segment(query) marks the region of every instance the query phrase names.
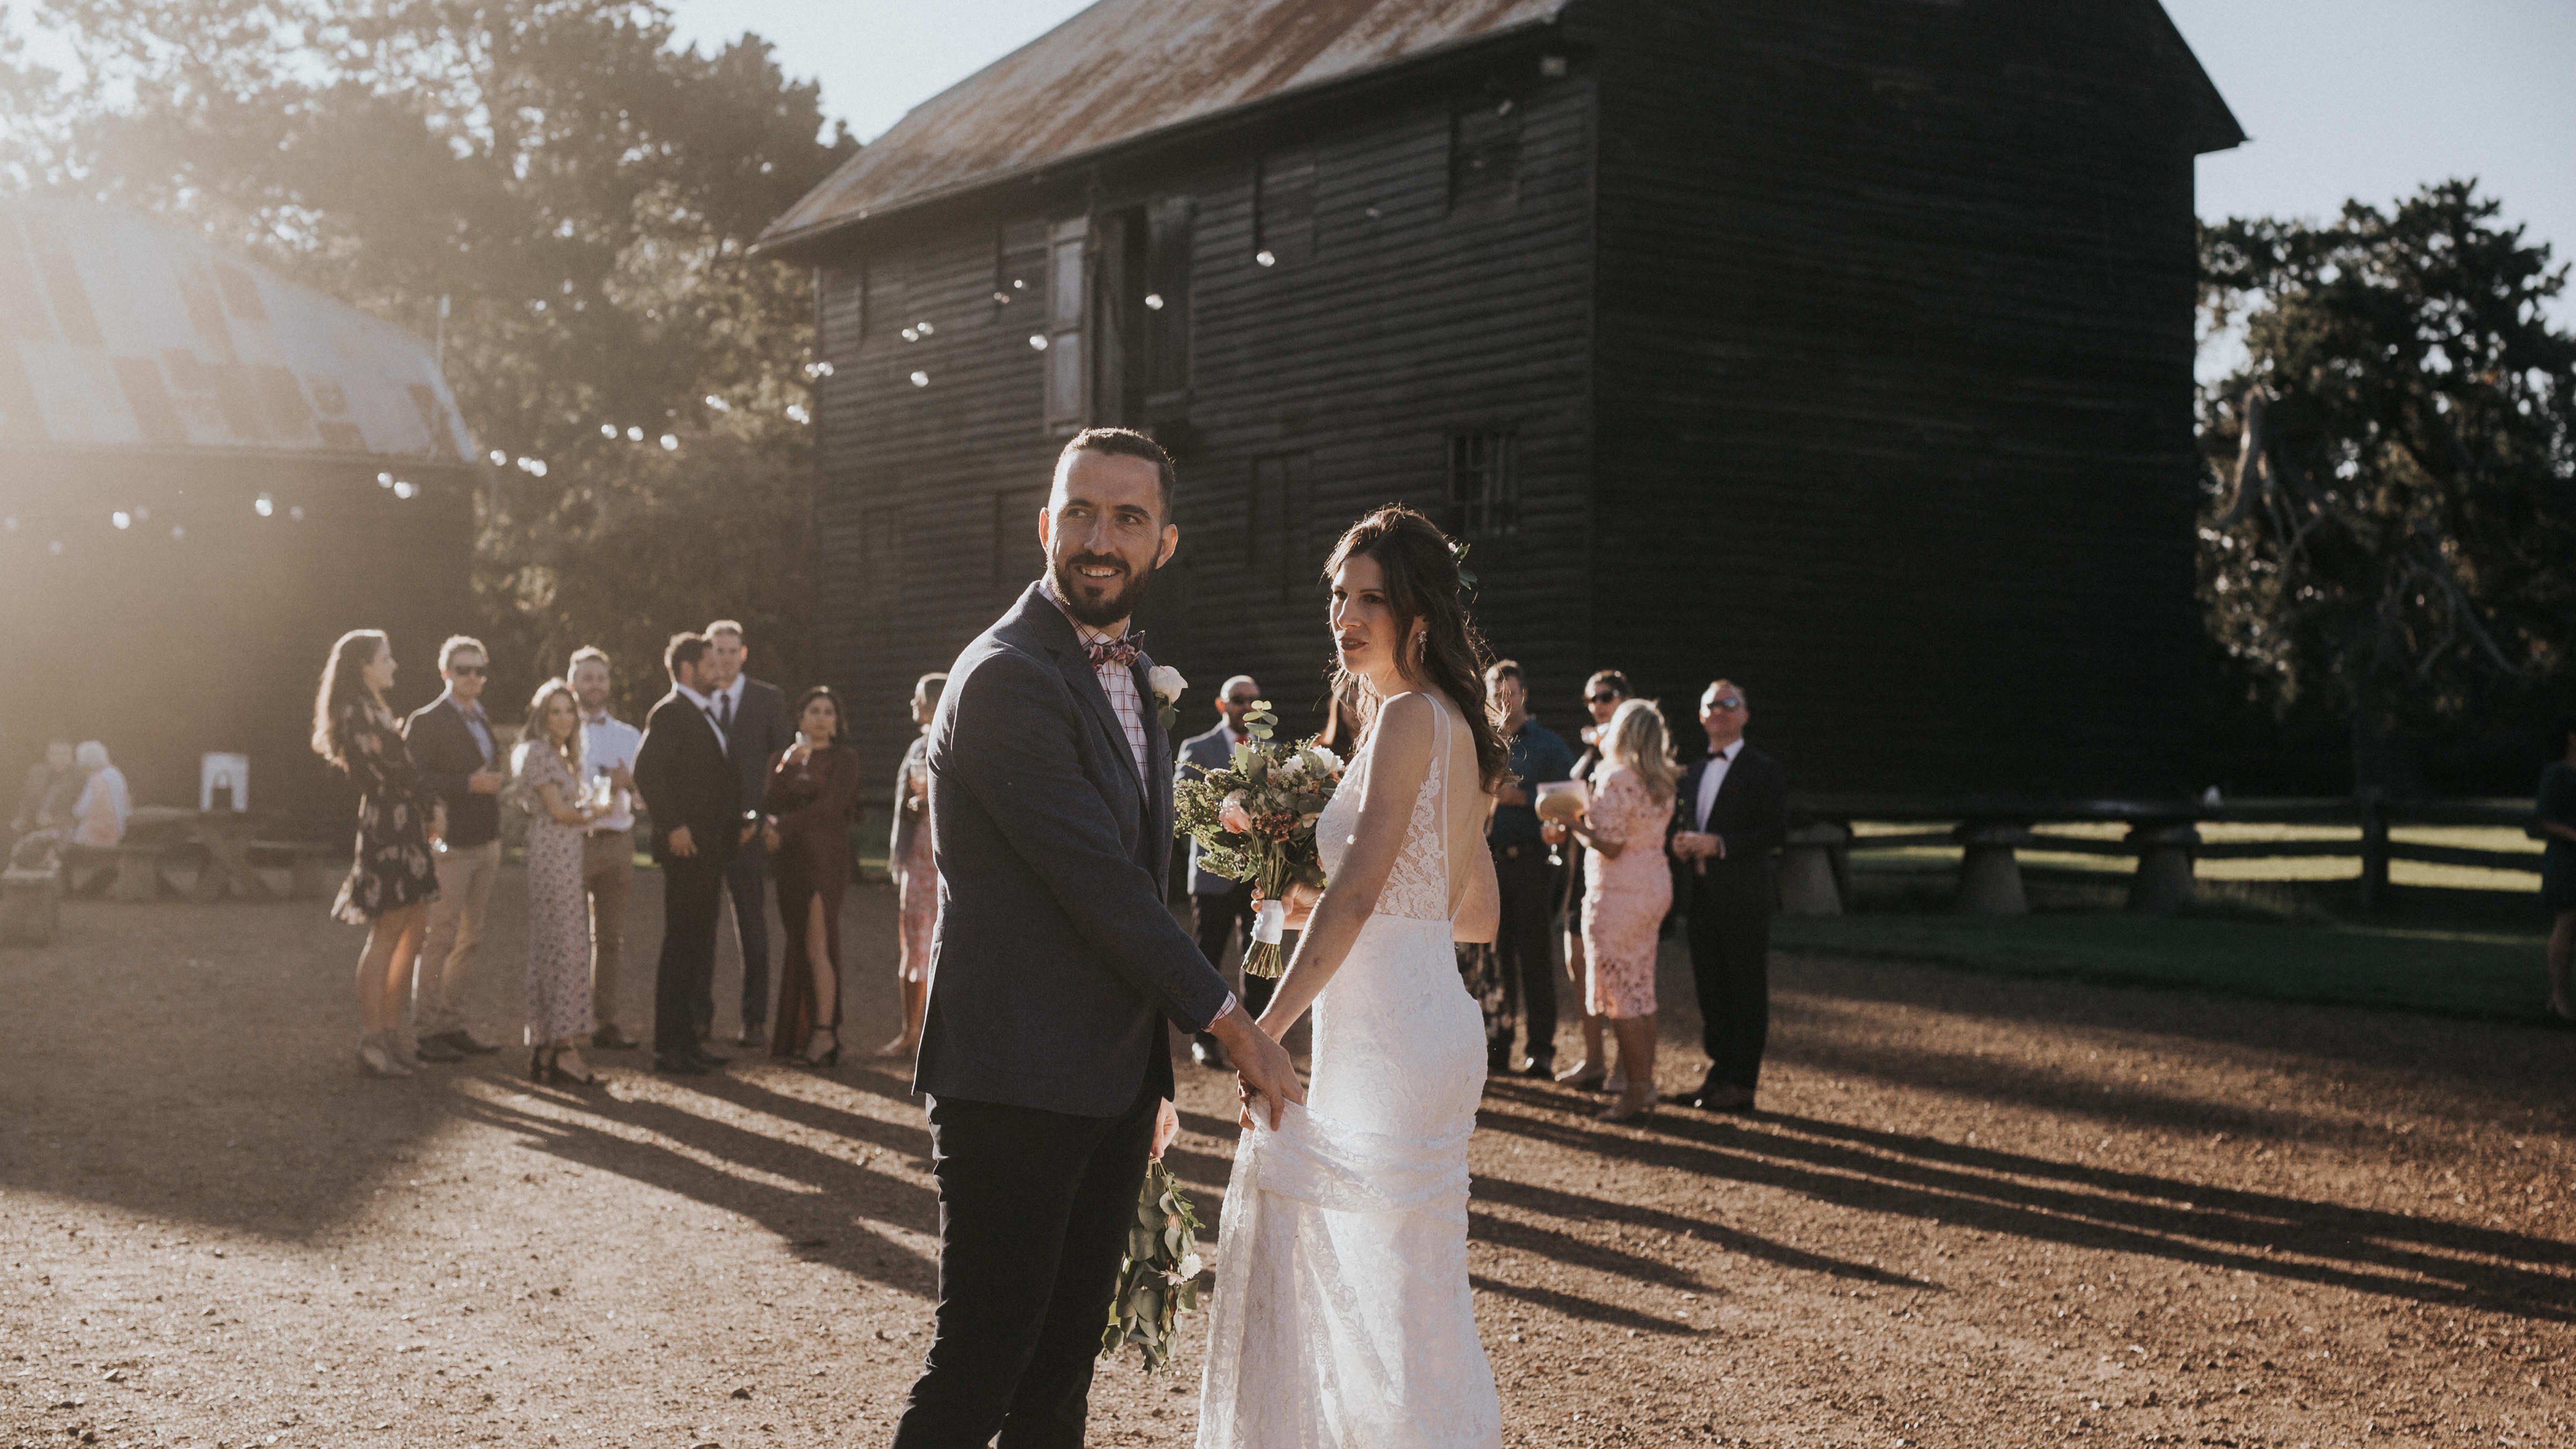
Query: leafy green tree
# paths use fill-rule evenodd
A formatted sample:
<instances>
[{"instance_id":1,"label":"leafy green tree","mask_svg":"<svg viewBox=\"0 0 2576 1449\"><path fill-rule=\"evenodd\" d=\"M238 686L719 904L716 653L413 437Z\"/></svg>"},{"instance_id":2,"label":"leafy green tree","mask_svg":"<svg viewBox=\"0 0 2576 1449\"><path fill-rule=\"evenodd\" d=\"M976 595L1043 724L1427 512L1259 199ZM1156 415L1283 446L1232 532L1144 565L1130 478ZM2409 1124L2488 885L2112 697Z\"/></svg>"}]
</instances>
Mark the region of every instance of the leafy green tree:
<instances>
[{"instance_id":1,"label":"leafy green tree","mask_svg":"<svg viewBox=\"0 0 2576 1449\"><path fill-rule=\"evenodd\" d=\"M667 11L627 0L190 0L41 0L37 19L71 37L83 64L65 143L31 181L116 200L201 228L214 240L443 343L444 368L476 439L504 461L488 470L481 500L476 586L505 683L530 685L584 641L611 648L630 696L657 690L660 639L722 614L745 620L766 669L792 681L806 678L804 586L811 439L804 415L812 310L810 275L743 255L759 231L856 147L837 125L826 140L816 86L786 80L763 42L750 35L710 56L675 46Z\"/></svg>"},{"instance_id":2,"label":"leafy green tree","mask_svg":"<svg viewBox=\"0 0 2576 1449\"><path fill-rule=\"evenodd\" d=\"M2326 708L2349 722L2359 784L2409 789L2420 746L2479 727L2483 715L2530 699L2569 677L2576 635L2576 338L2552 328L2544 311L2568 280L2547 247L2498 222L2499 205L2460 180L2428 187L2386 212L2352 201L2332 224L2240 218L2203 230L2202 301L2208 323L2243 327L2244 365L2203 394L2201 439L2214 474L2200 532L2199 591L2213 635L2278 709Z\"/></svg>"}]
</instances>

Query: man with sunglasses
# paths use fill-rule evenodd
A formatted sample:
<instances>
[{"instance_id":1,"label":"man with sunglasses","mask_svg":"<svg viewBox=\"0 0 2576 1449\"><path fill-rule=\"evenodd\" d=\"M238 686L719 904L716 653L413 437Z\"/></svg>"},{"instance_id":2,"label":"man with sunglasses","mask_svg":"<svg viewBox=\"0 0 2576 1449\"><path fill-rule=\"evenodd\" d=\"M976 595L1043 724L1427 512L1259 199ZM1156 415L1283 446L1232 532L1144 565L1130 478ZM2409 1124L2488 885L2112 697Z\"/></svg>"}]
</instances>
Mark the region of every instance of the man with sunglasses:
<instances>
[{"instance_id":1,"label":"man with sunglasses","mask_svg":"<svg viewBox=\"0 0 2576 1449\"><path fill-rule=\"evenodd\" d=\"M1239 930L1245 951L1255 922L1254 887L1199 868L1200 844L1193 838L1189 850L1189 881L1199 948L1208 961L1236 987L1246 1010L1256 1015L1266 1006L1275 983L1264 978L1243 976L1238 967L1230 973L1226 959ZM1215 727L1182 743L1175 775L1184 784L1195 775L1226 767L1236 746L1252 742L1246 719L1262 697L1257 683L1248 675L1237 675L1224 682L1215 701L1220 718ZM1232 1070L1220 1041L1210 1031L1196 1033L1191 1054L1198 1065L1215 1070Z\"/></svg>"},{"instance_id":2,"label":"man with sunglasses","mask_svg":"<svg viewBox=\"0 0 2576 1449\"><path fill-rule=\"evenodd\" d=\"M404 733L422 780L446 803L447 828L436 863L441 892L431 907L415 972L414 1007L415 1052L421 1060L450 1062L499 1049L470 1031L461 1012L465 987L478 953L484 917L500 860L498 795L509 777L500 767L495 739L479 701L488 676L488 654L480 641L460 634L442 643L438 662L447 687L439 697L407 718Z\"/></svg>"},{"instance_id":3,"label":"man with sunglasses","mask_svg":"<svg viewBox=\"0 0 2576 1449\"><path fill-rule=\"evenodd\" d=\"M1699 720L1708 740L1708 754L1688 767L1679 785L1667 850L1676 863L1676 899L1685 907L1695 986L1710 1066L1700 1090L1680 1100L1710 1112L1751 1110L1768 1033L1767 956L1776 889L1771 856L1784 840L1787 826L1786 773L1774 759L1743 740L1750 713L1745 693L1725 678L1711 682L1700 701Z\"/></svg>"}]
</instances>

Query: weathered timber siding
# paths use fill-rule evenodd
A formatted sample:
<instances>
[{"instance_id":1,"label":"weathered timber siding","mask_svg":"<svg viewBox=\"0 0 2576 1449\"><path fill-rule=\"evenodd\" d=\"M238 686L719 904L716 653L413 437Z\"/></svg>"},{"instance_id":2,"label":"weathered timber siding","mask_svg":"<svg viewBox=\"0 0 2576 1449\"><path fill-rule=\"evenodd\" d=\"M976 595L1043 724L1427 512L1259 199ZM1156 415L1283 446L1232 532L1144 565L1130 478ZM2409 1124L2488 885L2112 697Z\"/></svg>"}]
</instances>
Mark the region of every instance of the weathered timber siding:
<instances>
[{"instance_id":1,"label":"weathered timber siding","mask_svg":"<svg viewBox=\"0 0 2576 1449\"><path fill-rule=\"evenodd\" d=\"M1232 672L1253 672L1296 729L1316 725L1330 653L1318 567L1344 525L1380 502L1405 501L1441 515L1450 431L1507 427L1518 437L1520 531L1479 543L1472 563L1485 584L1480 614L1495 643L1557 681L1578 677L1589 628L1585 561L1591 96L1581 80L1518 86L1522 133L1515 204L1498 216L1451 217L1448 206L1452 104L1499 103L1474 73L1403 101L1300 130L1294 144L1316 162L1312 252L1267 268L1254 261L1254 176L1265 138L1212 144L1158 168L1103 175L1094 210L1105 213L1186 196L1193 202L1187 398L1157 400L1151 426L1173 446L1181 471L1179 552L1143 616L1151 651L1190 677L1184 727L1204 729L1217 683ZM1042 294L994 304L996 238L1002 227L1082 214L1082 189L1019 189L995 209L863 241L823 267L823 348L835 371L817 387L824 464L817 497L819 644L827 678L849 691L868 778L889 777L911 728L902 705L916 674L945 666L1041 569L1034 518L1060 440L1043 429ZM1255 472L1285 469L1292 517L1254 516ZM871 541L870 524L900 521L900 544ZM898 333L925 320L934 332L908 343ZM1516 84L1534 73L1525 57L1510 64Z\"/></svg>"},{"instance_id":2,"label":"weathered timber siding","mask_svg":"<svg viewBox=\"0 0 2576 1449\"><path fill-rule=\"evenodd\" d=\"M1598 0L1574 25L1594 43L1601 100L1599 427L1594 663L1623 666L1664 699L1687 745L1698 686L1721 673L1748 688L1762 739L1806 789L2099 794L2173 789L2179 780L2192 649L2190 453L2194 220L2180 78L2155 64L2152 6L2013 3L1828 6L1785 0L1712 6L1681 0Z\"/></svg>"}]
</instances>

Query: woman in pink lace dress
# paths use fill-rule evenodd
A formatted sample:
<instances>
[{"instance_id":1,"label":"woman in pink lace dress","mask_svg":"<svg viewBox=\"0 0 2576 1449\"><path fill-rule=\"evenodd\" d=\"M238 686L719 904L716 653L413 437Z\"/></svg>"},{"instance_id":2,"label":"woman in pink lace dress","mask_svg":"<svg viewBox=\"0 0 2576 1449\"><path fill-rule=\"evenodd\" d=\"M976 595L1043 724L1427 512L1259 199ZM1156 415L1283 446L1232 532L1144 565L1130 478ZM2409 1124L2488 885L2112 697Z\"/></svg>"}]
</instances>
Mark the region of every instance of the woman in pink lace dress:
<instances>
[{"instance_id":1,"label":"woman in pink lace dress","mask_svg":"<svg viewBox=\"0 0 2576 1449\"><path fill-rule=\"evenodd\" d=\"M897 891L900 925L898 971L904 1015L902 1031L879 1050L882 1056L910 1058L919 1047L928 997L930 944L937 913L937 888L928 806L927 732L948 678L944 671L921 675L911 702L912 716L922 732L908 748L897 775L895 817L889 856L889 872Z\"/></svg>"},{"instance_id":2,"label":"woman in pink lace dress","mask_svg":"<svg viewBox=\"0 0 2576 1449\"><path fill-rule=\"evenodd\" d=\"M1603 757L1592 778L1590 806L1572 828L1586 848L1582 929L1586 967L1586 1013L1608 1021L1618 1043L1622 1089L1618 1101L1598 1115L1605 1121L1623 1121L1646 1115L1654 1104L1655 979L1660 925L1671 904L1672 885L1662 846L1674 806L1678 775L1659 712L1653 701L1632 699L1621 704L1596 741ZM1578 1079L1605 1072L1606 1064L1587 1061L1572 1074Z\"/></svg>"}]
</instances>

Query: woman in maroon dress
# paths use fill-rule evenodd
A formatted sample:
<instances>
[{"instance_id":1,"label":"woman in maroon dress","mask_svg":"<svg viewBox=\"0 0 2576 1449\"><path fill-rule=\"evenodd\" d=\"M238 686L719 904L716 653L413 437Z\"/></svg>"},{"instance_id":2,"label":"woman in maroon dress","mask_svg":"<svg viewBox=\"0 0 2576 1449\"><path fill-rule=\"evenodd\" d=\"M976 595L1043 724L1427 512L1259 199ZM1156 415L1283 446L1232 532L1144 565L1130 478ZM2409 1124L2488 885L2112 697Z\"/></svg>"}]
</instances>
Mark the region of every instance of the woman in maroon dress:
<instances>
[{"instance_id":1,"label":"woman in maroon dress","mask_svg":"<svg viewBox=\"0 0 2576 1449\"><path fill-rule=\"evenodd\" d=\"M763 806L765 836L777 879L777 894L785 935L785 962L771 1052L774 1057L796 1057L809 1067L837 1064L840 1026L839 919L843 891L850 877L849 833L860 781L855 754L842 738L843 714L836 694L819 685L800 696L796 709L798 740L772 760Z\"/></svg>"}]
</instances>

